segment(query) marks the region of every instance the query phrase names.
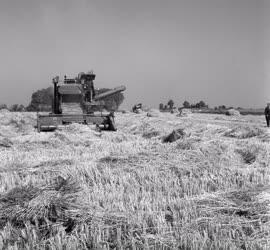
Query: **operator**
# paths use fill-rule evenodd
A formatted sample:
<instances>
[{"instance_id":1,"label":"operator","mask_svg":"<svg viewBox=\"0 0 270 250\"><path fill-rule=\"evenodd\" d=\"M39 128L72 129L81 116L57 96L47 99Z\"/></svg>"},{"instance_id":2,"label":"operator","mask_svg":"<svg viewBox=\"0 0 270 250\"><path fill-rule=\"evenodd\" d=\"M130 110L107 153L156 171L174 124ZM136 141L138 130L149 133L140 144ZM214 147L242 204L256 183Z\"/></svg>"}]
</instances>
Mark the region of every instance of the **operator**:
<instances>
[{"instance_id":1,"label":"operator","mask_svg":"<svg viewBox=\"0 0 270 250\"><path fill-rule=\"evenodd\" d=\"M95 89L94 91L93 81L88 79L86 79L85 83L86 99L89 102L91 102L93 99L95 95Z\"/></svg>"},{"instance_id":2,"label":"operator","mask_svg":"<svg viewBox=\"0 0 270 250\"><path fill-rule=\"evenodd\" d=\"M92 93L92 98L94 98L96 93L95 92L93 80L92 79L89 83L90 86L89 87Z\"/></svg>"},{"instance_id":3,"label":"operator","mask_svg":"<svg viewBox=\"0 0 270 250\"><path fill-rule=\"evenodd\" d=\"M94 85L93 81L95 77L94 78L90 77L90 79L88 81L88 86L89 92L90 90L92 94L92 98L94 98L96 93L95 92ZM93 70L89 71L87 74L91 75L89 76L94 76L94 74Z\"/></svg>"},{"instance_id":4,"label":"operator","mask_svg":"<svg viewBox=\"0 0 270 250\"><path fill-rule=\"evenodd\" d=\"M267 127L269 127L270 121L270 103L267 103L267 107L266 107L264 112L265 114L266 121L267 125Z\"/></svg>"}]
</instances>

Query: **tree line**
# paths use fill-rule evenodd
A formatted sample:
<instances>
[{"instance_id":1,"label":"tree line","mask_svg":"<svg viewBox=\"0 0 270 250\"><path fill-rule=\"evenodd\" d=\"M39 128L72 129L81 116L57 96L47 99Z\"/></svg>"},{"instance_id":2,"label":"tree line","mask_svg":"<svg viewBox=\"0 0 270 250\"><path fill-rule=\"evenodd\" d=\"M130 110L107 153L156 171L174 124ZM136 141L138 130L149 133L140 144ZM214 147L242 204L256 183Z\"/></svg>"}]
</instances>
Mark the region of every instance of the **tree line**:
<instances>
[{"instance_id":1,"label":"tree line","mask_svg":"<svg viewBox=\"0 0 270 250\"><path fill-rule=\"evenodd\" d=\"M202 100L196 103L190 103L189 101L185 100L180 108L195 109L210 109L209 105L204 101L202 101ZM161 103L159 105L159 109L162 110L171 110L175 108L174 104L176 103L171 99L165 104ZM214 110L223 110L234 109L234 107L230 106L227 107L226 105L222 105L214 107ZM240 107L236 108L239 109L243 109Z\"/></svg>"},{"instance_id":2,"label":"tree line","mask_svg":"<svg viewBox=\"0 0 270 250\"><path fill-rule=\"evenodd\" d=\"M203 101L199 101L198 103L192 104L190 102L186 101L185 100L183 104L183 108L208 108L208 105ZM160 103L159 105L159 109L162 110L171 110L175 108L174 105L175 104L173 100L171 98L167 103L167 104Z\"/></svg>"},{"instance_id":3,"label":"tree line","mask_svg":"<svg viewBox=\"0 0 270 250\"><path fill-rule=\"evenodd\" d=\"M4 109L14 112L21 112L26 111L26 109L24 105L20 104L14 104L10 106L8 106L5 104L0 104L0 110Z\"/></svg>"}]
</instances>

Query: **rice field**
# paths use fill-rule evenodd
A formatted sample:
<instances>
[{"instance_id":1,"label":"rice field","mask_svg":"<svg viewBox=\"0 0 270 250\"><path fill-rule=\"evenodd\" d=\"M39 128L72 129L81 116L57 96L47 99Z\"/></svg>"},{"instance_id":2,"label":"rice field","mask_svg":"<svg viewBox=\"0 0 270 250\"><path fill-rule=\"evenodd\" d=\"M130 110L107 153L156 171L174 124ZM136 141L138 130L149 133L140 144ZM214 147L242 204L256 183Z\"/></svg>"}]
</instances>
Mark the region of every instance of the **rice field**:
<instances>
[{"instance_id":1,"label":"rice field","mask_svg":"<svg viewBox=\"0 0 270 250\"><path fill-rule=\"evenodd\" d=\"M0 249L147 249L270 249L270 130L265 127L264 116L242 116L238 117L210 114L189 114L180 118L175 114L157 112L152 117L146 114L116 113L117 132L99 132L92 126L72 124L54 132L36 133L36 113L12 113L2 110L0 116ZM182 131L178 139L171 143L164 139L173 131Z\"/></svg>"}]
</instances>

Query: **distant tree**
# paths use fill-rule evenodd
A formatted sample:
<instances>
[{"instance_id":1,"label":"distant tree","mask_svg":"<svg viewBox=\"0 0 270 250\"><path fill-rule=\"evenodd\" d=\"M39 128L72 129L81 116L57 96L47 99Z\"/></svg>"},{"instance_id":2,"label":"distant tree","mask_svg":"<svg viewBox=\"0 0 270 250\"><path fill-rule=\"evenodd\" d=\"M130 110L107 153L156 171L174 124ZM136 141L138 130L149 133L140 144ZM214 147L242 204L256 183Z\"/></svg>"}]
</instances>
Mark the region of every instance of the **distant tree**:
<instances>
[{"instance_id":1,"label":"distant tree","mask_svg":"<svg viewBox=\"0 0 270 250\"><path fill-rule=\"evenodd\" d=\"M215 105L214 110L218 110L218 106L217 108Z\"/></svg>"},{"instance_id":2,"label":"distant tree","mask_svg":"<svg viewBox=\"0 0 270 250\"><path fill-rule=\"evenodd\" d=\"M14 104L10 106L9 110L13 112L16 112L19 105L18 104Z\"/></svg>"},{"instance_id":3,"label":"distant tree","mask_svg":"<svg viewBox=\"0 0 270 250\"><path fill-rule=\"evenodd\" d=\"M25 111L25 107L22 105L17 104L13 104L10 108L9 110L13 112L21 112Z\"/></svg>"},{"instance_id":4,"label":"distant tree","mask_svg":"<svg viewBox=\"0 0 270 250\"><path fill-rule=\"evenodd\" d=\"M27 109L23 106L25 105L22 105L22 104L18 106L17 111L19 112L23 112Z\"/></svg>"},{"instance_id":5,"label":"distant tree","mask_svg":"<svg viewBox=\"0 0 270 250\"><path fill-rule=\"evenodd\" d=\"M170 109L172 109L174 105L174 101L171 99L170 99L167 104L168 105Z\"/></svg>"},{"instance_id":6,"label":"distant tree","mask_svg":"<svg viewBox=\"0 0 270 250\"><path fill-rule=\"evenodd\" d=\"M0 110L3 109L8 109L7 105L5 104L0 104Z\"/></svg>"},{"instance_id":7,"label":"distant tree","mask_svg":"<svg viewBox=\"0 0 270 250\"><path fill-rule=\"evenodd\" d=\"M190 108L191 106L189 102L188 101L184 101L183 106L185 108Z\"/></svg>"},{"instance_id":8,"label":"distant tree","mask_svg":"<svg viewBox=\"0 0 270 250\"><path fill-rule=\"evenodd\" d=\"M195 104L191 104L190 107L191 108L195 108L199 109L204 108L208 108L208 105L203 101L201 101Z\"/></svg>"},{"instance_id":9,"label":"distant tree","mask_svg":"<svg viewBox=\"0 0 270 250\"><path fill-rule=\"evenodd\" d=\"M226 106L224 105L222 105L217 108L219 109L226 109Z\"/></svg>"},{"instance_id":10,"label":"distant tree","mask_svg":"<svg viewBox=\"0 0 270 250\"><path fill-rule=\"evenodd\" d=\"M160 103L159 106L159 110L163 110L164 108L164 107L163 103Z\"/></svg>"},{"instance_id":11,"label":"distant tree","mask_svg":"<svg viewBox=\"0 0 270 250\"><path fill-rule=\"evenodd\" d=\"M49 88L38 90L32 94L31 101L27 108L28 111L49 111L51 110L51 106L53 99L53 89L54 88L50 87Z\"/></svg>"},{"instance_id":12,"label":"distant tree","mask_svg":"<svg viewBox=\"0 0 270 250\"><path fill-rule=\"evenodd\" d=\"M203 101L200 101L198 104L199 108L207 108L208 106L209 105L205 105L207 104Z\"/></svg>"},{"instance_id":13,"label":"distant tree","mask_svg":"<svg viewBox=\"0 0 270 250\"><path fill-rule=\"evenodd\" d=\"M195 108L199 109L200 107L200 103L196 103L195 106Z\"/></svg>"}]
</instances>

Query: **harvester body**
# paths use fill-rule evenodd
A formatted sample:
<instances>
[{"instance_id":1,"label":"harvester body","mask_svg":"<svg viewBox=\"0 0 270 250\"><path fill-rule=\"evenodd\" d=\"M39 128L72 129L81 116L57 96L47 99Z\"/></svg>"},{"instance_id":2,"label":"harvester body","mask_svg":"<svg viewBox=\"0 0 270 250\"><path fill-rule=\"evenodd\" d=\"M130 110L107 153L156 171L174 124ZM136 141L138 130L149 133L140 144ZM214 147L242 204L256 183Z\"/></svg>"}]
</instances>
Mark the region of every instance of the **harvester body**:
<instances>
[{"instance_id":1,"label":"harvester body","mask_svg":"<svg viewBox=\"0 0 270 250\"><path fill-rule=\"evenodd\" d=\"M91 124L95 124L101 129L115 131L116 129L114 121L114 112L103 112L104 104L103 99L111 95L124 91L126 87L121 86L98 95L96 93L93 82L95 78L95 74L91 73L80 73L77 78L69 79L65 78L61 83L58 76L53 79L54 89L52 111L50 114L38 114L37 126L39 131L47 131L54 130L62 125L73 123Z\"/></svg>"}]
</instances>

